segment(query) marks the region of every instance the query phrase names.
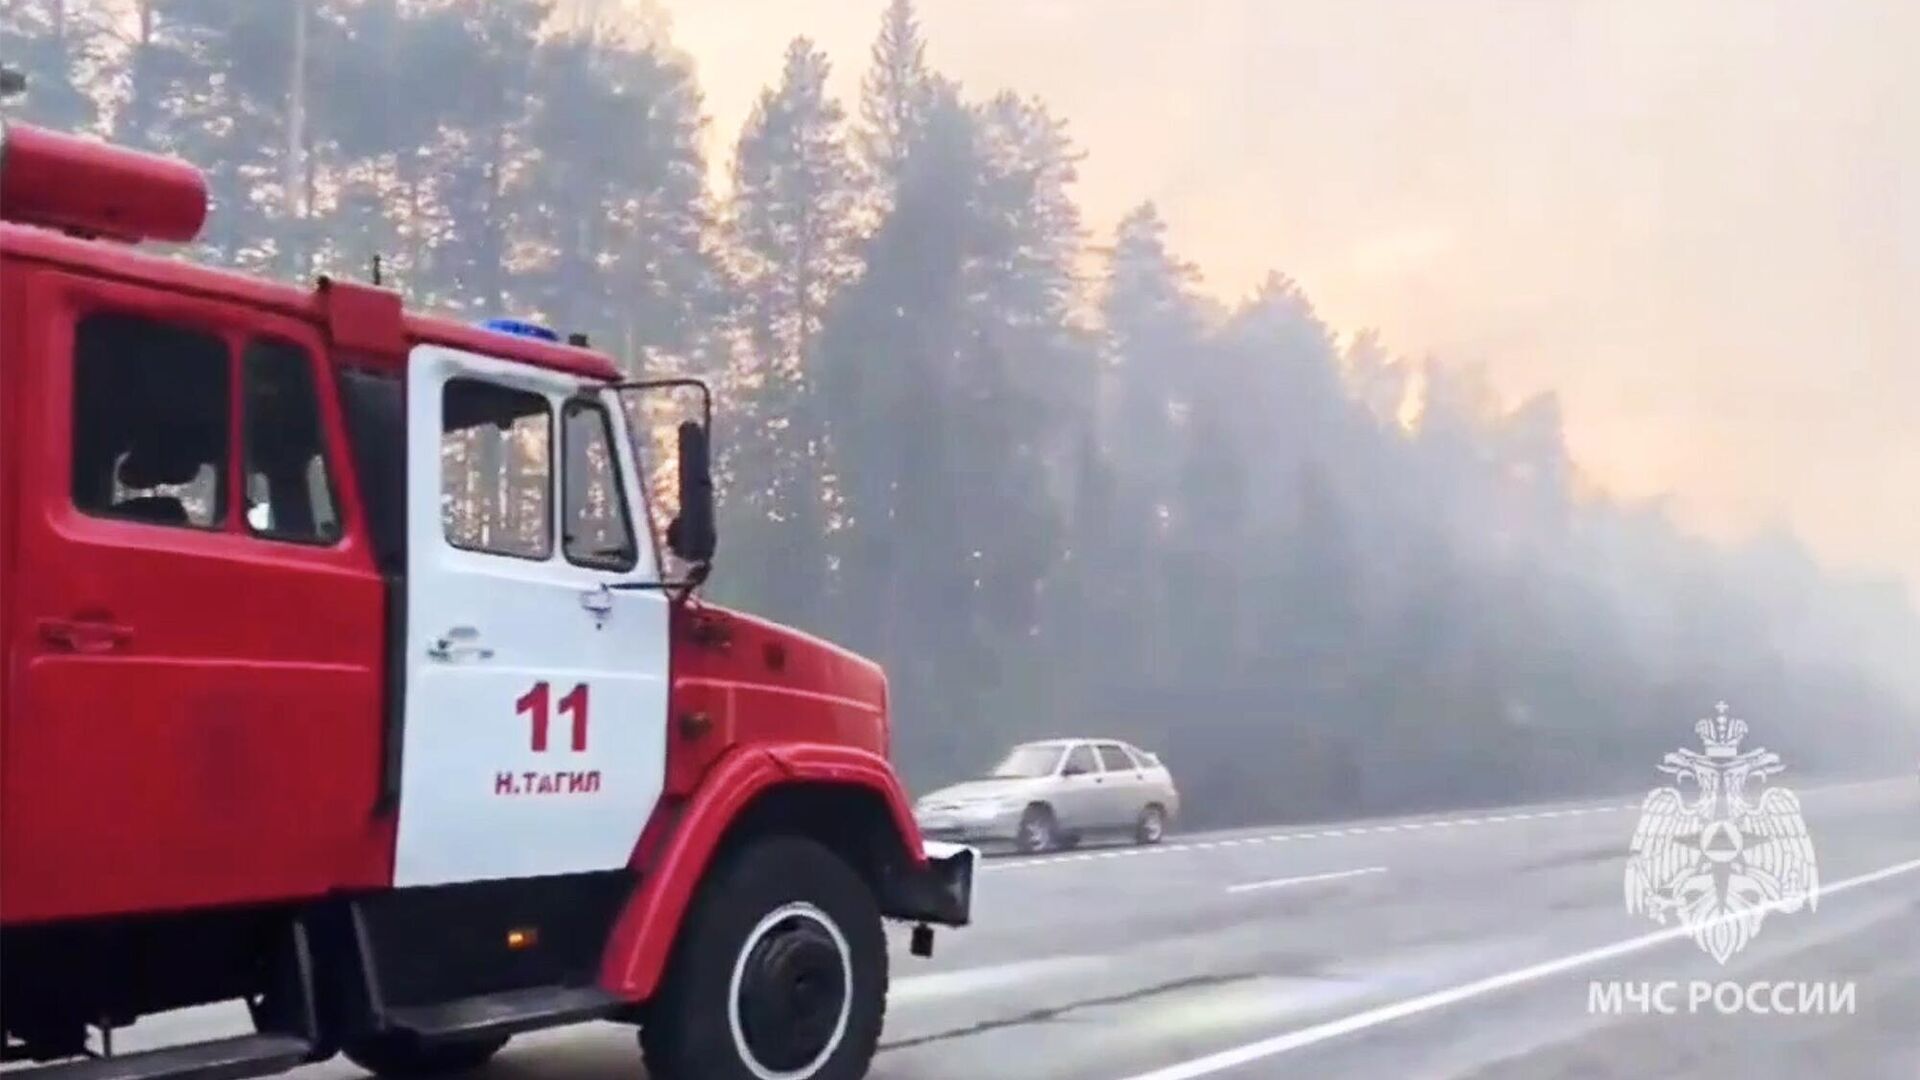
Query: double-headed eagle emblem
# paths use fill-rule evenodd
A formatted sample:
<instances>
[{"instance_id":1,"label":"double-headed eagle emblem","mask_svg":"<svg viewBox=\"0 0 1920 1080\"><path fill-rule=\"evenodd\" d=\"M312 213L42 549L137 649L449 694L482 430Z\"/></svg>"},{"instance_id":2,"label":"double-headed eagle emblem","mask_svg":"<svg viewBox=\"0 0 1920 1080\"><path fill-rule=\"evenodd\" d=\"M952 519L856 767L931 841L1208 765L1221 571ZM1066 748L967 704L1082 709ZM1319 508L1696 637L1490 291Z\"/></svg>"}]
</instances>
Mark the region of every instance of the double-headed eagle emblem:
<instances>
[{"instance_id":1,"label":"double-headed eagle emblem","mask_svg":"<svg viewBox=\"0 0 1920 1080\"><path fill-rule=\"evenodd\" d=\"M1727 703L1719 702L1714 715L1695 724L1705 753L1684 748L1666 755L1659 770L1677 778L1675 785L1653 790L1644 801L1623 883L1628 914L1645 914L1664 926L1673 915L1702 949L1722 964L1751 940L1770 911L1793 912L1817 907L1818 877L1813 847L1794 792L1769 784L1754 799L1748 790L1749 781L1764 783L1785 768L1777 754L1763 749L1738 751L1748 729L1745 721L1727 716ZM1698 790L1691 800L1681 791L1690 779Z\"/></svg>"}]
</instances>

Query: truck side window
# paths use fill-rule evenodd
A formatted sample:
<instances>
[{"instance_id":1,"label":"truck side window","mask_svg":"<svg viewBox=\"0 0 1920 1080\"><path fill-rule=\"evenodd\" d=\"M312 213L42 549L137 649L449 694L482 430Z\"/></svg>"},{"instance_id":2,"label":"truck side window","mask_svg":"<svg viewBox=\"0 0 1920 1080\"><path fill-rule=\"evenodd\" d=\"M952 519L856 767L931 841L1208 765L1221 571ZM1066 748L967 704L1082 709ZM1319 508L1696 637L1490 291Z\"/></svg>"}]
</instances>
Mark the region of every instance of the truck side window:
<instances>
[{"instance_id":1,"label":"truck side window","mask_svg":"<svg viewBox=\"0 0 1920 1080\"><path fill-rule=\"evenodd\" d=\"M340 528L328 465L310 354L300 346L283 340L263 339L249 343L243 356L244 429L245 435L246 521L255 534L292 541L329 544L340 538Z\"/></svg>"},{"instance_id":2,"label":"truck side window","mask_svg":"<svg viewBox=\"0 0 1920 1080\"><path fill-rule=\"evenodd\" d=\"M75 328L72 500L82 512L168 526L218 528L225 514L230 394L227 347L219 337L139 316L99 313L85 316Z\"/></svg>"},{"instance_id":3,"label":"truck side window","mask_svg":"<svg viewBox=\"0 0 1920 1080\"><path fill-rule=\"evenodd\" d=\"M631 570L638 560L618 462L610 417L605 407L595 401L570 400L563 411L563 442L565 446L563 524L563 549L566 559L578 565L620 572Z\"/></svg>"},{"instance_id":4,"label":"truck side window","mask_svg":"<svg viewBox=\"0 0 1920 1080\"><path fill-rule=\"evenodd\" d=\"M552 554L552 417L547 397L467 377L448 380L443 389L442 484L441 499L444 534L454 547L535 560L547 560Z\"/></svg>"}]
</instances>

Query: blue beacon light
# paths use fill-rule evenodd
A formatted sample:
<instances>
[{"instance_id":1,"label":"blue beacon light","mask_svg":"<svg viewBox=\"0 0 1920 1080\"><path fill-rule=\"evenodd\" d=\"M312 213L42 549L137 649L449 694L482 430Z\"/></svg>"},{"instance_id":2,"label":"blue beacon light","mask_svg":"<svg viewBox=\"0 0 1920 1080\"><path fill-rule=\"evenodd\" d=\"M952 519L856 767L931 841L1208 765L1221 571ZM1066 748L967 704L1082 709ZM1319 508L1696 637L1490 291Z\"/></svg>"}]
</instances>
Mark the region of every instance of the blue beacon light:
<instances>
[{"instance_id":1,"label":"blue beacon light","mask_svg":"<svg viewBox=\"0 0 1920 1080\"><path fill-rule=\"evenodd\" d=\"M549 328L525 321L507 318L496 318L484 321L480 326L492 331L556 343L560 342L559 334Z\"/></svg>"}]
</instances>

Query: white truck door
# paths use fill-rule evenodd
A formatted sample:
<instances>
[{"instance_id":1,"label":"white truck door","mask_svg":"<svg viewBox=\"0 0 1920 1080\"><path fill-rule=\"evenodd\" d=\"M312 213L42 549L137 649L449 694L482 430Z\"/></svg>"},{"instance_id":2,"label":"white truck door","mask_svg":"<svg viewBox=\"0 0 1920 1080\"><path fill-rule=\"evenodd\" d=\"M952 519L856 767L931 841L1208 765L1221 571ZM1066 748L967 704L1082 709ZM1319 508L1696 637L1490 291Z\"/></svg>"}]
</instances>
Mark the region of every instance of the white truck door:
<instances>
[{"instance_id":1,"label":"white truck door","mask_svg":"<svg viewBox=\"0 0 1920 1080\"><path fill-rule=\"evenodd\" d=\"M625 864L663 789L667 715L668 608L659 591L612 591L609 586L656 577L623 413L611 395L572 376L440 347L421 346L410 359L408 378L408 512L406 680L395 885L412 886L613 869Z\"/></svg>"}]
</instances>

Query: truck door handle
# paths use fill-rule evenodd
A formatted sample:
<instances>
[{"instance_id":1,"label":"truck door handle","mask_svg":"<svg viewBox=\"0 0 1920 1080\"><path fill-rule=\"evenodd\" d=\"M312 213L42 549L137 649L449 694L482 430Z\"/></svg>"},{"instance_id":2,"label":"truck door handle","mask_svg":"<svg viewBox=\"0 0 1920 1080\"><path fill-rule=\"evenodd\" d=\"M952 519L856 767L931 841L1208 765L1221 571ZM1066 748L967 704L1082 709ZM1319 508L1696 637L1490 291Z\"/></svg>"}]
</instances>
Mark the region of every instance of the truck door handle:
<instances>
[{"instance_id":1,"label":"truck door handle","mask_svg":"<svg viewBox=\"0 0 1920 1080\"><path fill-rule=\"evenodd\" d=\"M596 616L603 616L611 612L613 605L613 596L610 588L604 583L596 588L582 593L580 599L583 609Z\"/></svg>"},{"instance_id":2,"label":"truck door handle","mask_svg":"<svg viewBox=\"0 0 1920 1080\"><path fill-rule=\"evenodd\" d=\"M427 649L429 658L444 662L466 659L487 660L492 658L494 650L478 644L480 635L476 628L469 626L457 626L450 629Z\"/></svg>"},{"instance_id":3,"label":"truck door handle","mask_svg":"<svg viewBox=\"0 0 1920 1080\"><path fill-rule=\"evenodd\" d=\"M95 618L45 618L38 621L39 632L43 641L62 650L86 654L99 654L123 649L132 643L133 631L131 627Z\"/></svg>"},{"instance_id":4,"label":"truck door handle","mask_svg":"<svg viewBox=\"0 0 1920 1080\"><path fill-rule=\"evenodd\" d=\"M611 589L603 583L596 588L580 594L581 607L593 618L596 629L603 628L613 611L613 595Z\"/></svg>"}]
</instances>

